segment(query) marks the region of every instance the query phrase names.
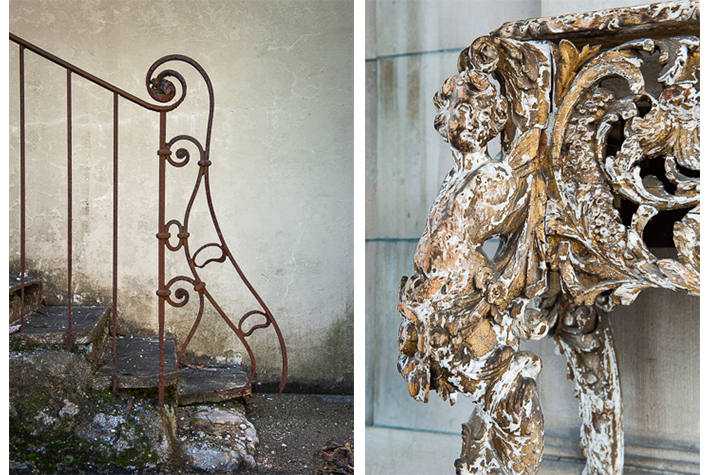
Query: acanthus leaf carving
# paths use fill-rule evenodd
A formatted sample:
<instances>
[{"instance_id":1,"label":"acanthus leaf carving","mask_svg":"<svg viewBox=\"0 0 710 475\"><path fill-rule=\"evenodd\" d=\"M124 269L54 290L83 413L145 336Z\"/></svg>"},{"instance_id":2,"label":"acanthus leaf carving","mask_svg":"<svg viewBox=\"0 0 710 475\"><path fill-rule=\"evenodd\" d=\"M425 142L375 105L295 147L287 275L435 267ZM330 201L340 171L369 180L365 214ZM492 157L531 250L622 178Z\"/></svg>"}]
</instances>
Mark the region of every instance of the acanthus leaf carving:
<instances>
[{"instance_id":1,"label":"acanthus leaf carving","mask_svg":"<svg viewBox=\"0 0 710 475\"><path fill-rule=\"evenodd\" d=\"M697 278L692 267L664 262L661 266L674 277L668 278L644 243L643 233L647 223L660 211L699 206L699 178L685 176L677 171L681 162L691 170L699 168L697 133L698 94L694 87L696 62L687 60L699 46L697 38L679 39L634 41L600 54L584 66L572 83L555 119L551 160L559 197L549 203L548 235L559 237L552 242L571 240L572 248L563 248L560 255L569 257L563 267L582 262L578 269L595 277L596 283L571 291L574 297L584 296L587 303L600 293L612 290L612 303L628 305L643 288L658 287L694 293L698 293ZM659 99L646 92L640 52L652 53L659 50L661 64L674 56L682 65L667 64L661 75L665 83ZM642 161L665 160L666 179L675 185L676 191L673 195L664 190L662 180L653 175L640 176ZM624 224L614 204L617 195L639 206L628 227ZM627 83L632 95L619 98L601 84L608 77L622 77ZM613 123L623 123L624 140L616 154L608 154L607 140ZM640 101L648 104L649 110L642 117L637 105ZM683 88L671 80L671 76L682 80ZM570 272L563 272L566 282L571 283Z\"/></svg>"}]
</instances>

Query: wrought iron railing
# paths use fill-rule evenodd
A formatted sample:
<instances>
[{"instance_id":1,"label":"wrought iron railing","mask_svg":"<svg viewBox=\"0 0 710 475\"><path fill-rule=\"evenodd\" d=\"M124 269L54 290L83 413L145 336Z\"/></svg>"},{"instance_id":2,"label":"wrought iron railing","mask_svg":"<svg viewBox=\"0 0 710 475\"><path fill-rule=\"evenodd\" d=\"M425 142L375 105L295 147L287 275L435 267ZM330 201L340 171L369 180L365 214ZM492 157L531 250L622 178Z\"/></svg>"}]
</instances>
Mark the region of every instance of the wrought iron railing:
<instances>
[{"instance_id":1,"label":"wrought iron railing","mask_svg":"<svg viewBox=\"0 0 710 475\"><path fill-rule=\"evenodd\" d=\"M72 76L78 76L113 93L113 223L111 328L113 341L113 390L117 389L116 360L118 269L118 166L119 98L159 114L159 145L157 153L159 161L158 198L158 289L159 376L158 395L160 408L164 406L164 352L166 303L177 308L187 304L190 293L184 286L190 284L199 297L199 308L191 329L178 354L176 370L204 314L206 299L243 344L251 360L251 373L245 385L229 392L234 393L242 391L250 385L256 374L255 356L246 339L256 330L273 326L280 345L282 360L282 373L279 390L283 391L288 369L286 348L282 334L272 314L240 268L225 241L215 215L209 183L210 147L214 109L214 92L210 79L202 67L191 58L180 55L165 56L151 65L146 76L146 85L149 96L159 104L147 102L77 67L10 33L9 39L19 46L20 159L20 255L21 313L20 334L25 332L26 229L25 144L25 79L24 74L25 52L28 50L66 69L67 129L67 193L68 207L67 242L68 247L67 266L68 324L65 338L70 345L72 340ZM190 135L179 135L168 140L166 134L167 114L177 108L185 99L188 85L182 75L173 69L157 70L167 62L184 62L196 69L205 81L209 95L209 108L206 135L203 143ZM210 263L221 263L230 262L241 280L258 303L260 308L248 311L235 323L220 306L200 276L200 270ZM173 219L166 221L166 165L179 168L189 164L191 157L186 148L177 148L174 160L172 148L178 143L187 141L193 144L199 152L198 171L196 181L186 208L183 220ZM195 200L201 188L204 192L210 216L219 241L203 245L193 253L190 249L189 219ZM166 249L171 252L183 250L192 275L179 275L166 282L165 262ZM221 254L198 265L196 260L201 251L215 247ZM172 227L177 228L178 243L173 245L170 241ZM174 84L167 78L174 78L181 86L180 96L176 98L177 91ZM246 329L247 323L258 317L257 322ZM173 297L172 286L177 286Z\"/></svg>"}]
</instances>

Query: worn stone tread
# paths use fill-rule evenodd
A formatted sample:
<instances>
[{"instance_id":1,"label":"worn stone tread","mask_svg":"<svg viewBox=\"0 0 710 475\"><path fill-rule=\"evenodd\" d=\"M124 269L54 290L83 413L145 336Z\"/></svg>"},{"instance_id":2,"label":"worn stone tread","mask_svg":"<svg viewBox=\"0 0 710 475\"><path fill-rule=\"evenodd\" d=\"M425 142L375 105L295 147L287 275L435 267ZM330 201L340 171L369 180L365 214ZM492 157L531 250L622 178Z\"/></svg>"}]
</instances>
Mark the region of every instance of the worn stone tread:
<instances>
[{"instance_id":1,"label":"worn stone tread","mask_svg":"<svg viewBox=\"0 0 710 475\"><path fill-rule=\"evenodd\" d=\"M116 337L118 389L146 389L158 387L159 378L159 342L158 338ZM111 385L113 374L113 347L110 340L92 384L93 389L108 389ZM176 385L178 379L176 349L175 342L167 338L164 342L164 381L166 386Z\"/></svg>"},{"instance_id":2,"label":"worn stone tread","mask_svg":"<svg viewBox=\"0 0 710 475\"><path fill-rule=\"evenodd\" d=\"M19 278L9 277L9 293L11 294L15 292L19 292L21 287L21 282ZM28 287L39 286L42 282L38 279L31 279L27 278L29 279L25 279L25 285L26 291Z\"/></svg>"},{"instance_id":3,"label":"worn stone tread","mask_svg":"<svg viewBox=\"0 0 710 475\"><path fill-rule=\"evenodd\" d=\"M22 284L18 278L13 277L9 277L9 323L11 326L17 324L21 319L22 296L21 291ZM28 316L33 312L42 306L42 287L40 279L25 279L25 315Z\"/></svg>"},{"instance_id":4,"label":"worn stone tread","mask_svg":"<svg viewBox=\"0 0 710 475\"><path fill-rule=\"evenodd\" d=\"M19 333L19 326L11 335L11 341L24 340L32 344L44 346L60 345L65 342L68 325L68 306L62 306L40 307L25 318L25 333ZM89 306L72 306L72 333L76 344L87 344L91 342L104 330L109 318L110 312L109 307Z\"/></svg>"},{"instance_id":5,"label":"worn stone tread","mask_svg":"<svg viewBox=\"0 0 710 475\"><path fill-rule=\"evenodd\" d=\"M179 370L180 379L178 385L178 404L183 405L212 402L219 402L251 393L251 383L240 393L226 394L219 394L224 391L236 391L248 384L248 376L238 364L234 366L206 366L202 368L196 368L184 367Z\"/></svg>"}]
</instances>

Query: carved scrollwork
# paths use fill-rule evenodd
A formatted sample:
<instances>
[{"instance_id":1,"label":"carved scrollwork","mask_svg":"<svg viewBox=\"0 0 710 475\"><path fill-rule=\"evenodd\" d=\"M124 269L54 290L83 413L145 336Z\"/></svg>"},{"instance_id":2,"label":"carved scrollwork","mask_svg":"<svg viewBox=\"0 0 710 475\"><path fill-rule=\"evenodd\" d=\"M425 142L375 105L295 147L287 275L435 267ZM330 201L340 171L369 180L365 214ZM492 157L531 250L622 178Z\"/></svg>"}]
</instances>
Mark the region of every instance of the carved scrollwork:
<instances>
[{"instance_id":1,"label":"carved scrollwork","mask_svg":"<svg viewBox=\"0 0 710 475\"><path fill-rule=\"evenodd\" d=\"M588 459L584 474L620 474L623 470L624 452L620 378L616 362L615 348L612 333L606 316L600 309L605 306L604 297L600 297L596 304L580 306L575 305L559 287L554 286L545 298L545 312L557 315L557 323L551 333L556 343L558 351L567 358L568 379L575 381L575 395L580 401L580 412L583 422L580 432L580 443L582 454Z\"/></svg>"},{"instance_id":2,"label":"carved scrollwork","mask_svg":"<svg viewBox=\"0 0 710 475\"><path fill-rule=\"evenodd\" d=\"M596 56L579 71L561 105L555 121L551 159L559 196L548 203L547 232L552 238L551 261L560 268L565 285L577 304L592 304L599 293L611 291L611 303L629 305L643 288L658 287L698 294L699 289L699 253L686 253L691 243L676 242L680 260L656 259L643 242L643 233L648 221L660 211L688 208L697 209L678 223L678 229L684 229L699 212L699 178L683 174L680 169L699 173L699 92L695 89L699 50L698 38L672 38L667 40L642 40L630 42ZM641 70L644 60L640 52L659 53L659 62L666 65L659 75L662 91L658 98L646 91L646 81ZM625 225L614 202L620 196L638 206L629 225ZM603 79L620 76L627 84L631 94L619 98L603 84ZM650 160L664 160L665 176L641 175L641 165ZM616 153L609 152L610 133L615 123L623 132L623 140ZM665 190L663 178L675 189L673 194ZM581 282L589 277L593 276L591 285Z\"/></svg>"},{"instance_id":3,"label":"carved scrollwork","mask_svg":"<svg viewBox=\"0 0 710 475\"><path fill-rule=\"evenodd\" d=\"M398 334L399 357L397 365L413 398L426 403L431 389L453 405L459 392L471 398L475 409L463 428L461 457L455 462L457 474L536 474L542 455L544 423L536 392L536 379L543 366L538 356L520 349L520 340L535 340L551 334L567 360L571 378L575 381L583 421L581 444L588 461L584 474L622 474L623 464L623 432L620 382L611 330L604 313L620 304L629 305L643 288L662 288L697 294L699 290L700 181L699 128L699 38L689 37L634 40L606 50L590 44L579 49L567 40L526 42L494 36L479 38L458 57L459 73L446 80L433 99L438 111L433 125L450 146L455 163L432 206L414 257L414 274L401 279L398 311L403 319ZM678 259L658 259L643 241L648 222L661 212L683 212L673 225L672 236ZM489 155L486 144L500 133L502 150L496 158ZM483 253L483 244L494 237L501 242L495 257ZM631 203L631 216L621 215L621 201Z\"/></svg>"}]
</instances>

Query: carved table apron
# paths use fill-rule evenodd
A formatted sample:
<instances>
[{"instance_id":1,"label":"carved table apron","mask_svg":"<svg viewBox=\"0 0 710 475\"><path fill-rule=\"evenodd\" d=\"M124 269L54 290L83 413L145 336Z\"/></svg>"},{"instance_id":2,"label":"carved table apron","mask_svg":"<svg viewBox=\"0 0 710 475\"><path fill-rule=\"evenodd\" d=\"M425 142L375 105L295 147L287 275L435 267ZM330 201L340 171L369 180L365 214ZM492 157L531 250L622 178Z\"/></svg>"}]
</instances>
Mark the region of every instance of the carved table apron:
<instances>
[{"instance_id":1,"label":"carved table apron","mask_svg":"<svg viewBox=\"0 0 710 475\"><path fill-rule=\"evenodd\" d=\"M460 53L457 74L446 80L433 99L438 111L434 126L450 145L455 163L432 207L414 258L415 275L401 278L399 310L401 317L398 367L413 398L426 403L431 389L453 404L459 392L471 398L475 408L462 430L463 446L455 465L457 474L536 474L542 458L544 425L535 382L542 366L539 356L519 348L520 340L536 340L550 335L567 359L570 376L574 379L582 417L581 448L587 462L584 474L621 474L623 470L623 435L621 389L612 333L604 312L632 303L644 288L660 288L699 294L700 213L699 95L699 2L685 1L508 23ZM649 251L644 230L653 216L666 214L678 259L659 259ZM500 134L502 152L495 157L489 156L486 143ZM492 259L483 252L484 242L497 237L501 245Z\"/></svg>"}]
</instances>

